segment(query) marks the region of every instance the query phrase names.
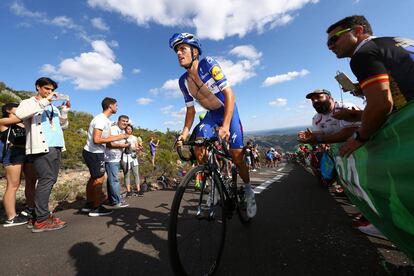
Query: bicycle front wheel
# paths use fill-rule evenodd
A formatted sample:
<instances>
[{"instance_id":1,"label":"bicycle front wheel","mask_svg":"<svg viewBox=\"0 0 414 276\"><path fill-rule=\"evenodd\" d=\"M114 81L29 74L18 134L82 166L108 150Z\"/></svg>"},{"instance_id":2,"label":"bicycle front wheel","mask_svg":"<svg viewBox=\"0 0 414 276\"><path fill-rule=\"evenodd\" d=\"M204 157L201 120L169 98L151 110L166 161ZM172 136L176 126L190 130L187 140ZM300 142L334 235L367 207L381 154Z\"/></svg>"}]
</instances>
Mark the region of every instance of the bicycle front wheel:
<instances>
[{"instance_id":1,"label":"bicycle front wheel","mask_svg":"<svg viewBox=\"0 0 414 276\"><path fill-rule=\"evenodd\" d=\"M223 199L223 193L221 189L220 183L214 181L210 171L203 165L199 165L191 170L184 178L178 187L172 204L170 218L168 237L169 251L171 266L176 275L212 275L218 267L224 244L226 229L226 220Z\"/></svg>"}]
</instances>

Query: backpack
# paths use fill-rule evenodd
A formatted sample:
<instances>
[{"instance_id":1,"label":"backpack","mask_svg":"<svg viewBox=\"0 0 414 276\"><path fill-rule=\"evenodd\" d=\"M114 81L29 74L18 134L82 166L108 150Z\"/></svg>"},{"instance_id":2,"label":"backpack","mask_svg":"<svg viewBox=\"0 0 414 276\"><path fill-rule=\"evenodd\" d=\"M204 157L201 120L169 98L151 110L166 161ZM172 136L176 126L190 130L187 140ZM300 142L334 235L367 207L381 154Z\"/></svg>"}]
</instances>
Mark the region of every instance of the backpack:
<instances>
[{"instance_id":1,"label":"backpack","mask_svg":"<svg viewBox=\"0 0 414 276\"><path fill-rule=\"evenodd\" d=\"M11 132L11 128L9 126L9 128L0 133L0 163L3 163L3 159L5 158L7 150L8 150L9 146L9 137Z\"/></svg>"}]
</instances>

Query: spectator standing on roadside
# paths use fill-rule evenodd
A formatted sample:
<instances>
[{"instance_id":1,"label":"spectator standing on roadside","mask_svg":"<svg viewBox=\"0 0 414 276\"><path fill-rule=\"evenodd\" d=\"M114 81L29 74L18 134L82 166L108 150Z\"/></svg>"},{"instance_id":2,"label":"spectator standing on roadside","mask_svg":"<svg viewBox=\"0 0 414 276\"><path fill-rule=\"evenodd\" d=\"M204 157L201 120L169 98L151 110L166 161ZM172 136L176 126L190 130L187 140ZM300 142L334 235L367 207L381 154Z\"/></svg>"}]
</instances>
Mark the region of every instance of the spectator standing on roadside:
<instances>
[{"instance_id":1,"label":"spectator standing on roadside","mask_svg":"<svg viewBox=\"0 0 414 276\"><path fill-rule=\"evenodd\" d=\"M103 198L105 197L102 191L102 186L104 181L105 169L105 156L104 156L106 144L115 141L127 139L129 135L125 134L111 135L110 131L111 125L109 118L111 115L116 113L118 109L117 101L113 98L105 97L101 103L103 112L94 117L89 126L87 137L87 141L82 153L82 155L89 170L90 176L86 188L86 198L87 202L81 211L87 213L92 217L107 215L113 213L102 205Z\"/></svg>"},{"instance_id":2,"label":"spectator standing on roadside","mask_svg":"<svg viewBox=\"0 0 414 276\"><path fill-rule=\"evenodd\" d=\"M271 148L266 152L265 158L266 160L266 164L268 168L274 167L273 166L273 154L274 150L275 149Z\"/></svg>"},{"instance_id":3,"label":"spectator standing on roadside","mask_svg":"<svg viewBox=\"0 0 414 276\"><path fill-rule=\"evenodd\" d=\"M122 153L125 150L123 149L131 147L126 137L126 139L114 141L107 144L105 151L105 167L107 175L107 184L108 198L110 205L114 206L118 208L123 208L129 206L124 200L121 195L121 188L119 178L120 165ZM112 125L110 129L110 135L121 135L125 133L125 129L128 124L129 117L125 115L120 115L118 119L117 123Z\"/></svg>"},{"instance_id":4,"label":"spectator standing on roadside","mask_svg":"<svg viewBox=\"0 0 414 276\"><path fill-rule=\"evenodd\" d=\"M38 79L35 83L37 94L33 97L23 100L17 108L15 115L24 122L26 135L26 154L29 162L33 162L34 167L37 173L37 185L35 191L35 216L33 224L32 233L62 229L67 223L51 215L49 211L49 199L53 185L56 183L60 167L61 156L61 152L65 150L65 143L61 125L67 126L67 117L63 118L60 113L59 109L52 104L52 100L59 95L55 90L58 86L56 82L46 76Z\"/></svg>"},{"instance_id":5,"label":"spectator standing on roadside","mask_svg":"<svg viewBox=\"0 0 414 276\"><path fill-rule=\"evenodd\" d=\"M255 170L258 169L262 166L260 166L259 155L260 154L258 148L258 144L256 144L252 149L252 154L253 162L252 160L253 166L253 171L257 171Z\"/></svg>"},{"instance_id":6,"label":"spectator standing on roadside","mask_svg":"<svg viewBox=\"0 0 414 276\"><path fill-rule=\"evenodd\" d=\"M130 124L125 129L125 133L129 135L129 136L126 142L131 146L125 148L122 154L121 162L122 168L124 175L124 181L127 191L126 196L132 196L134 193L131 188L131 179L130 175L133 174L136 187L136 194L143 197L143 193L141 190L140 184L139 165L138 156L142 149L142 146L139 141L137 137L133 135L133 128Z\"/></svg>"},{"instance_id":7,"label":"spectator standing on roadside","mask_svg":"<svg viewBox=\"0 0 414 276\"><path fill-rule=\"evenodd\" d=\"M157 148L159 145L159 141L158 139L156 143L155 144L155 140L154 137L151 136L149 144L150 150L150 152L152 159L151 159L153 167L155 168L155 159Z\"/></svg>"},{"instance_id":8,"label":"spectator standing on roadside","mask_svg":"<svg viewBox=\"0 0 414 276\"><path fill-rule=\"evenodd\" d=\"M5 211L7 217L3 225L5 227L15 226L25 224L29 221L27 220L33 216L34 208L34 196L36 180L36 176L32 163L27 163L25 151L26 137L24 126L22 123L11 124L8 127L2 124L8 124L5 119L7 119L14 114L18 106L18 103L8 103L2 106L2 122L0 122L0 137L3 147L1 150L1 161L4 167L7 184L3 199L3 203ZM25 191L27 208L20 215L16 213L16 194L20 185L22 171L25 175Z\"/></svg>"},{"instance_id":9,"label":"spectator standing on roadside","mask_svg":"<svg viewBox=\"0 0 414 276\"><path fill-rule=\"evenodd\" d=\"M252 169L252 146L250 141L249 141L245 144L247 145L243 147L244 152L244 156L246 164L247 167L250 172Z\"/></svg>"}]
</instances>

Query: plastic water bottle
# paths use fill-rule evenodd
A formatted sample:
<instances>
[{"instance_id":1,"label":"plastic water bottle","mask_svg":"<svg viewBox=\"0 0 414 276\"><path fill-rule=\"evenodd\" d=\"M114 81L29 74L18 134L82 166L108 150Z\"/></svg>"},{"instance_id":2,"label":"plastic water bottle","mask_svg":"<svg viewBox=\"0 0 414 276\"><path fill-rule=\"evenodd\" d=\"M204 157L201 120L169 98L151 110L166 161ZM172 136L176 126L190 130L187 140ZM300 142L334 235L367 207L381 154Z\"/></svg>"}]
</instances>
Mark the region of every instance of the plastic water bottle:
<instances>
[{"instance_id":1,"label":"plastic water bottle","mask_svg":"<svg viewBox=\"0 0 414 276\"><path fill-rule=\"evenodd\" d=\"M70 99L69 95L59 93L58 92L56 96L51 99L54 101L69 101Z\"/></svg>"}]
</instances>

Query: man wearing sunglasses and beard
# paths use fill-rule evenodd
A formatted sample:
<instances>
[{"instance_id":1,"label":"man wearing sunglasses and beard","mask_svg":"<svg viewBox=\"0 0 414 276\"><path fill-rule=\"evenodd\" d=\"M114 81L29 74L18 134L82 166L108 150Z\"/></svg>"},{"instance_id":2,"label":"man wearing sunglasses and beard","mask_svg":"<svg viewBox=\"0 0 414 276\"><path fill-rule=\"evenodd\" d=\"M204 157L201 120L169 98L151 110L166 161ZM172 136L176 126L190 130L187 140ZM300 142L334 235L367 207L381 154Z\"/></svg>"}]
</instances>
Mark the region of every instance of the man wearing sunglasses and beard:
<instances>
[{"instance_id":1,"label":"man wearing sunglasses and beard","mask_svg":"<svg viewBox=\"0 0 414 276\"><path fill-rule=\"evenodd\" d=\"M361 118L361 125L340 149L341 155L348 156L370 139L373 134L380 128L391 112L401 108L414 98L414 40L398 37L374 37L370 24L364 16L354 15L345 18L331 25L327 30L328 37L327 44L328 48L339 58L349 57L351 69L359 81L359 86L366 99L366 105Z\"/></svg>"},{"instance_id":2,"label":"man wearing sunglasses and beard","mask_svg":"<svg viewBox=\"0 0 414 276\"><path fill-rule=\"evenodd\" d=\"M350 122L343 120L338 120L333 117L335 111L345 109L352 110L358 110L358 107L351 103L341 103L335 102L328 90L322 89L316 89L306 95L306 98L311 100L313 106L316 112L312 120L312 130L307 129L307 130L298 132L298 141L303 143L318 144L328 144L346 141L354 132L358 127L360 123L358 122Z\"/></svg>"}]
</instances>

